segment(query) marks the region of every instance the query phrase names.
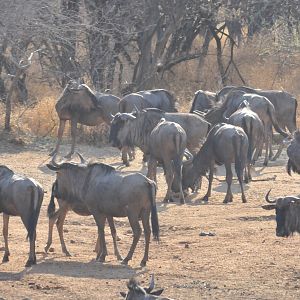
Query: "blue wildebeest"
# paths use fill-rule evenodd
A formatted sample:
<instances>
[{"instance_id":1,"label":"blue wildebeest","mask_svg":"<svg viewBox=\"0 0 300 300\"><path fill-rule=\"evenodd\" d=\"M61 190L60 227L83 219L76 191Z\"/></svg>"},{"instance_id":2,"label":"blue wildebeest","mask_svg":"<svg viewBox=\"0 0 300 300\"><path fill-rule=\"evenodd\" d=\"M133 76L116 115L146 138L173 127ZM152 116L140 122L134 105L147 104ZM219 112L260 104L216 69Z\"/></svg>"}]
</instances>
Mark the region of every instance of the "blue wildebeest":
<instances>
[{"instance_id":1,"label":"blue wildebeest","mask_svg":"<svg viewBox=\"0 0 300 300\"><path fill-rule=\"evenodd\" d=\"M148 146L148 140L151 132L161 119L163 118L167 121L178 123L184 130L187 136L187 147L192 153L196 153L199 149L209 130L210 124L201 117L190 113L167 113L157 109L144 109L146 110L139 111L133 114L117 114L113 119L111 125L110 137L109 139L113 146L121 149L123 146L127 146L131 147L136 146L140 147L142 151L146 154L145 152ZM122 158L124 164L128 164L127 156ZM136 123L135 119L138 120L139 127L136 127Z\"/></svg>"},{"instance_id":2,"label":"blue wildebeest","mask_svg":"<svg viewBox=\"0 0 300 300\"><path fill-rule=\"evenodd\" d=\"M57 220L56 224L59 235L62 251L66 256L71 256L66 246L64 239L63 233L63 229L64 221L68 211L72 210L79 215L84 216L90 216L91 214L84 202L77 201L73 202L64 200L65 199L60 198L57 187L57 181L55 181L52 186L52 192L50 201L48 207L47 211L49 219L49 224L48 239L47 243L45 247L45 252L49 252L48 251L52 243L53 228L56 220ZM114 248L114 253L118 260L123 260L118 250L117 243L117 236L113 218L109 216L107 216L108 223L110 227L113 240ZM98 255L99 253L100 246L99 241L99 237L95 247L95 251ZM59 209L55 211L55 205L54 198L56 198L59 206ZM77 153L81 159L81 163L86 163L80 153Z\"/></svg>"},{"instance_id":3,"label":"blue wildebeest","mask_svg":"<svg viewBox=\"0 0 300 300\"><path fill-rule=\"evenodd\" d=\"M221 89L216 95L216 101L219 101L223 102L231 91L238 90L253 94L257 94L261 96L265 97L274 105L276 117L278 121L280 128L284 129L288 129L289 132L292 133L297 129L296 119L297 109L297 101L294 96L285 91L275 90L268 90L256 89L248 87L242 86L228 86ZM275 156L274 155L274 159L278 158L282 151L284 143L282 143Z\"/></svg>"},{"instance_id":4,"label":"blue wildebeest","mask_svg":"<svg viewBox=\"0 0 300 300\"><path fill-rule=\"evenodd\" d=\"M62 93L55 106L59 119L58 140L55 149L50 154L51 156L57 153L59 150L65 126L66 121L69 120L71 124L71 129L72 143L71 150L67 156L69 159L74 152L77 129L77 123L89 126L96 126L103 122L109 125L111 120L111 115L118 113L120 99L114 95L99 93L101 92L94 92L86 85L78 81L72 80L67 84Z\"/></svg>"},{"instance_id":5,"label":"blue wildebeest","mask_svg":"<svg viewBox=\"0 0 300 300\"><path fill-rule=\"evenodd\" d=\"M23 223L27 231L30 242L30 251L28 260L26 264L26 267L36 264L35 244L36 236L36 228L43 199L44 191L40 184L30 178L15 173L6 166L0 165L0 213L3 212L3 233L5 245L5 251L2 262L6 262L9 261L10 252L8 246L8 232L9 216L20 216Z\"/></svg>"},{"instance_id":6,"label":"blue wildebeest","mask_svg":"<svg viewBox=\"0 0 300 300\"><path fill-rule=\"evenodd\" d=\"M156 291L153 291L155 285L154 280L154 276L152 275L151 281L149 286L148 288L144 288L138 283L136 279L133 278L128 282L127 287L129 291L127 293L123 292L119 292L124 299L129 300L173 300L170 298L160 296L164 289L160 289Z\"/></svg>"},{"instance_id":7,"label":"blue wildebeest","mask_svg":"<svg viewBox=\"0 0 300 300\"><path fill-rule=\"evenodd\" d=\"M287 164L287 171L290 176L292 171L299 174L300 174L300 132L298 131L297 130L294 134L294 137L287 149L287 154L289 158Z\"/></svg>"},{"instance_id":8,"label":"blue wildebeest","mask_svg":"<svg viewBox=\"0 0 300 300\"><path fill-rule=\"evenodd\" d=\"M226 172L227 192L224 201L224 203L232 202L233 196L231 190L232 176L231 163L235 162L235 169L241 187L242 197L242 201L246 203L246 198L244 193L243 180L243 174L246 169L248 162L247 154L248 152L248 139L246 134L241 127L223 123L219 123L211 129L202 147L188 166L188 170L183 171L183 189L184 189L192 185L200 176L205 176L209 169L209 181L208 190L203 200L208 201L208 199L211 195L211 191L214 168L215 164L221 165L225 165ZM245 180L248 181L247 177L249 176L248 172L245 172Z\"/></svg>"},{"instance_id":9,"label":"blue wildebeest","mask_svg":"<svg viewBox=\"0 0 300 300\"><path fill-rule=\"evenodd\" d=\"M300 198L292 196L280 197L273 200L269 200L270 189L265 197L266 201L271 204L261 206L263 209L270 210L275 209L276 215L276 224L277 222L276 231L276 235L279 237L288 237L295 232L300 233Z\"/></svg>"},{"instance_id":10,"label":"blue wildebeest","mask_svg":"<svg viewBox=\"0 0 300 300\"><path fill-rule=\"evenodd\" d=\"M208 91L199 90L195 93L194 97L190 111L190 113L191 113L196 110L204 112L212 108L216 105L215 101L216 93Z\"/></svg>"},{"instance_id":11,"label":"blue wildebeest","mask_svg":"<svg viewBox=\"0 0 300 300\"><path fill-rule=\"evenodd\" d=\"M100 246L99 254L97 256L97 261L104 262L107 254L104 231L105 223L107 217L128 217L131 226L133 231L133 241L127 256L123 259L122 263L127 264L132 258L135 249L141 235L141 228L139 222L140 217L143 224L145 240L145 247L144 256L141 262L141 266L145 266L148 259L149 246L151 231L149 223L150 212L151 218L152 229L154 237L158 239L159 235L159 227L155 201L156 193L156 186L154 182L140 173L125 174L117 171L112 166L101 163L79 164L68 162L57 164L53 158L51 163L47 164L48 168L56 172L56 194L60 198L70 203L84 203L88 210L93 216L97 224Z\"/></svg>"}]
</instances>

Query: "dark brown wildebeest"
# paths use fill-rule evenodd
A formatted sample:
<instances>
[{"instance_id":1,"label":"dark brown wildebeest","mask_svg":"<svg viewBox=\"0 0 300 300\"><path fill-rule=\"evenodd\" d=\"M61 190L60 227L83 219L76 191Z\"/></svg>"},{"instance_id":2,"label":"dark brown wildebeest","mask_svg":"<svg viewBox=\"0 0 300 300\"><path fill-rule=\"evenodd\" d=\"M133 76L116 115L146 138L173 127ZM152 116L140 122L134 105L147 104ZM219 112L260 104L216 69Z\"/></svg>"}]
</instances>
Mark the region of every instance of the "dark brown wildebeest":
<instances>
[{"instance_id":1,"label":"dark brown wildebeest","mask_svg":"<svg viewBox=\"0 0 300 300\"><path fill-rule=\"evenodd\" d=\"M187 140L186 134L183 128L178 124L173 122L169 122L164 119L162 119L155 127L150 134L147 154L149 154L148 169L147 177L153 180L156 180L156 170L158 162L162 163L165 173L167 185L168 186L166 195L164 199L164 202L172 201L171 192L172 183L175 175L180 184L182 181L182 161L185 148L186 148ZM180 197L180 203L185 203L184 196L181 183L179 187Z\"/></svg>"},{"instance_id":2,"label":"dark brown wildebeest","mask_svg":"<svg viewBox=\"0 0 300 300\"><path fill-rule=\"evenodd\" d=\"M172 300L171 298L163 297L160 296L164 289L160 289L156 291L153 291L155 285L154 280L154 276L152 275L151 281L149 286L148 288L144 288L140 286L138 282L133 278L128 282L127 287L129 291L127 293L123 292L119 292L124 299L129 300Z\"/></svg>"},{"instance_id":3,"label":"dark brown wildebeest","mask_svg":"<svg viewBox=\"0 0 300 300\"><path fill-rule=\"evenodd\" d=\"M287 171L290 176L292 171L299 174L300 174L300 131L298 130L294 133L294 137L287 149L288 160L287 165Z\"/></svg>"},{"instance_id":4,"label":"dark brown wildebeest","mask_svg":"<svg viewBox=\"0 0 300 300\"><path fill-rule=\"evenodd\" d=\"M254 111L253 112L247 104L246 107L243 107L234 112L228 119L228 123L237 126L241 127L247 135L249 144L248 153L248 159L249 163L254 164L262 150L263 146L264 136L265 136L264 131L264 126L258 115Z\"/></svg>"},{"instance_id":5,"label":"dark brown wildebeest","mask_svg":"<svg viewBox=\"0 0 300 300\"><path fill-rule=\"evenodd\" d=\"M87 207L84 203L77 201L71 203L60 198L57 189L57 181L55 181L52 186L52 191L50 203L49 202L47 213L48 213L49 221L48 241L45 247L45 252L47 253L52 243L53 229L55 221L57 220L56 224L61 244L62 252L67 256L71 256L65 244L63 233L63 229L64 221L68 211L72 210L79 215L84 216L90 216L91 214ZM113 239L114 249L114 253L118 260L123 260L118 250L117 243L117 236L113 218L108 216L107 219L111 230L111 234ZM100 246L99 241L99 237L95 247L95 251L98 255L99 253ZM55 205L54 198L56 198L59 205L59 209L55 212Z\"/></svg>"},{"instance_id":6,"label":"dark brown wildebeest","mask_svg":"<svg viewBox=\"0 0 300 300\"><path fill-rule=\"evenodd\" d=\"M6 262L9 261L10 252L8 246L8 232L9 216L20 216L23 223L27 231L30 242L30 249L28 261L27 261L25 266L28 267L36 263L35 245L36 235L36 228L43 199L44 191L40 184L30 178L15 173L6 166L0 165L0 213L3 212L3 233L5 245L5 250L2 262Z\"/></svg>"},{"instance_id":7,"label":"dark brown wildebeest","mask_svg":"<svg viewBox=\"0 0 300 300\"><path fill-rule=\"evenodd\" d=\"M158 219L155 200L156 194L156 186L154 182L143 175L139 173L126 174L117 171L112 166L101 163L81 164L66 162L58 164L53 158L51 163L47 164L48 168L56 172L56 177L57 183L56 190L56 194L60 198L70 203L84 203L88 210L93 216L97 224L100 246L100 250L97 256L97 261L104 262L107 252L104 232L105 222L107 217L123 217L127 216L133 231L133 241L127 256L123 259L122 263L127 264L132 258L135 249L141 235L141 228L139 222L139 217L142 221L144 230L145 242L145 247L144 256L141 262L141 266L145 266L148 259L149 246L151 231L149 223L150 212L151 214L151 221L153 234L155 238L159 239L159 230Z\"/></svg>"},{"instance_id":8,"label":"dark brown wildebeest","mask_svg":"<svg viewBox=\"0 0 300 300\"><path fill-rule=\"evenodd\" d=\"M192 104L192 108L191 106L190 113L191 113L196 110L204 112L212 108L216 105L215 101L216 93L208 91L198 90L199 91L195 92L194 98Z\"/></svg>"},{"instance_id":9,"label":"dark brown wildebeest","mask_svg":"<svg viewBox=\"0 0 300 300\"><path fill-rule=\"evenodd\" d=\"M207 171L209 170L209 183L208 190L203 199L206 202L211 195L211 190L215 163L219 165L225 165L226 173L226 181L228 186L226 195L224 201L224 203L232 202L233 196L231 190L232 176L231 163L235 162L235 169L241 187L242 197L242 201L246 203L246 198L244 193L243 180L243 174L248 162L247 156L248 150L248 139L246 134L242 128L228 124L221 123L214 126L210 131L202 147L193 159L192 166L187 173L183 172L183 183L184 181L183 189L193 184L200 176L205 176ZM249 174L245 171L245 179L247 182L247 177Z\"/></svg>"},{"instance_id":10,"label":"dark brown wildebeest","mask_svg":"<svg viewBox=\"0 0 300 300\"><path fill-rule=\"evenodd\" d=\"M77 129L77 123L89 126L95 126L104 122L109 125L112 118L111 115L118 112L120 98L112 95L94 92L86 85L72 79L66 86L57 102L55 107L59 118L58 140L55 149L50 154L51 156L57 153L61 143L66 121L69 120L71 124L71 129L72 143L71 150L66 157L70 158L74 152Z\"/></svg>"},{"instance_id":11,"label":"dark brown wildebeest","mask_svg":"<svg viewBox=\"0 0 300 300\"><path fill-rule=\"evenodd\" d=\"M288 129L289 132L292 133L297 129L296 119L297 107L297 100L292 95L285 91L273 90L268 90L254 89L249 87L241 86L238 87L234 86L228 86L221 89L216 95L216 101L224 101L230 91L236 90L240 90L249 93L257 94L265 97L274 105L276 117L278 121L280 128L284 129ZM284 145L284 143L282 143L276 154L273 159L277 159L281 153Z\"/></svg>"},{"instance_id":12,"label":"dark brown wildebeest","mask_svg":"<svg viewBox=\"0 0 300 300\"><path fill-rule=\"evenodd\" d=\"M187 137L187 147L192 153L196 153L199 149L201 144L204 140L210 128L210 124L201 117L190 113L166 113L158 109L147 109L131 114L117 114L112 120L109 140L114 147L118 147L120 150L123 146L127 146L131 147L136 146L140 147L144 154L147 154L149 136L151 132L161 119L163 118L167 121L174 122L180 125L186 133ZM124 164L128 164L127 155L122 158Z\"/></svg>"},{"instance_id":13,"label":"dark brown wildebeest","mask_svg":"<svg viewBox=\"0 0 300 300\"><path fill-rule=\"evenodd\" d=\"M276 199L272 200L269 199L269 195L271 190L269 190L265 197L266 201L271 204L261 206L263 209L270 210L275 209L276 213L276 224L277 222L276 231L276 236L281 237L288 237L295 232L300 233L300 198L293 196L280 197Z\"/></svg>"}]
</instances>

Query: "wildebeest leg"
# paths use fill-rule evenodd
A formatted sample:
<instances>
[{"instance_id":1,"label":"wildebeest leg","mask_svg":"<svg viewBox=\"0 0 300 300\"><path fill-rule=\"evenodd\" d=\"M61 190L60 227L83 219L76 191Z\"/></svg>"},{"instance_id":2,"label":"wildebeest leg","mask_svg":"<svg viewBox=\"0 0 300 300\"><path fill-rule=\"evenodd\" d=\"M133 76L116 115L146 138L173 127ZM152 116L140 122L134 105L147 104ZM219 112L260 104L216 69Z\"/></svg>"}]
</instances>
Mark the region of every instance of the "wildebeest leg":
<instances>
[{"instance_id":1,"label":"wildebeest leg","mask_svg":"<svg viewBox=\"0 0 300 300\"><path fill-rule=\"evenodd\" d=\"M174 176L177 176L179 184L180 192L180 203L183 204L185 203L185 200L182 188L182 158L178 158L180 159L176 159L172 162L174 162L173 166L174 168ZM174 178L173 179L171 183L171 187L173 182Z\"/></svg>"},{"instance_id":2,"label":"wildebeest leg","mask_svg":"<svg viewBox=\"0 0 300 300\"><path fill-rule=\"evenodd\" d=\"M61 120L60 118L59 122L58 137L57 143L55 149L48 155L52 156L56 153L58 152L62 139L63 134L65 126L66 120Z\"/></svg>"},{"instance_id":3,"label":"wildebeest leg","mask_svg":"<svg viewBox=\"0 0 300 300\"><path fill-rule=\"evenodd\" d=\"M127 156L129 149L129 147L125 146L123 146L121 150L122 161L124 165L125 164L127 166L129 166L128 156Z\"/></svg>"},{"instance_id":4,"label":"wildebeest leg","mask_svg":"<svg viewBox=\"0 0 300 300\"><path fill-rule=\"evenodd\" d=\"M273 156L271 160L274 161L278 159L281 154L284 147L284 143L282 142L281 142L277 151L274 157Z\"/></svg>"},{"instance_id":5,"label":"wildebeest leg","mask_svg":"<svg viewBox=\"0 0 300 300\"><path fill-rule=\"evenodd\" d=\"M9 253L8 242L8 229L9 219L9 215L3 213L3 234L5 245L5 250L4 255L2 261L4 263L9 261L10 251Z\"/></svg>"},{"instance_id":6,"label":"wildebeest leg","mask_svg":"<svg viewBox=\"0 0 300 300\"><path fill-rule=\"evenodd\" d=\"M227 192L225 198L223 202L224 203L232 202L233 196L231 190L232 178L233 176L231 168L231 164L229 163L225 163L226 175L227 188Z\"/></svg>"},{"instance_id":7,"label":"wildebeest leg","mask_svg":"<svg viewBox=\"0 0 300 300\"><path fill-rule=\"evenodd\" d=\"M76 138L77 130L77 119L71 119L71 133L72 143L70 152L64 157L70 159L73 154L74 154Z\"/></svg>"},{"instance_id":8,"label":"wildebeest leg","mask_svg":"<svg viewBox=\"0 0 300 300\"><path fill-rule=\"evenodd\" d=\"M98 235L100 247L99 252L97 255L96 260L100 262L105 262L105 259L107 255L107 250L105 238L105 232L104 232L106 217L104 214L95 212L93 215L97 225L98 229Z\"/></svg>"},{"instance_id":9,"label":"wildebeest leg","mask_svg":"<svg viewBox=\"0 0 300 300\"><path fill-rule=\"evenodd\" d=\"M235 167L235 168L239 183L241 188L242 198L242 202L245 203L247 202L244 191L243 180L243 169L239 167L238 168L236 164ZM245 173L247 173L248 167L250 168L250 164L247 164L247 167L245 169ZM249 170L248 172L250 173L250 169Z\"/></svg>"},{"instance_id":10,"label":"wildebeest leg","mask_svg":"<svg viewBox=\"0 0 300 300\"><path fill-rule=\"evenodd\" d=\"M213 177L214 167L214 163L212 163L210 167L209 174L209 180L208 189L206 194L203 198L202 200L207 202L209 197L211 196L211 192Z\"/></svg>"},{"instance_id":11,"label":"wildebeest leg","mask_svg":"<svg viewBox=\"0 0 300 300\"><path fill-rule=\"evenodd\" d=\"M46 253L47 253L52 243L53 231L53 229L55 222L57 219L60 212L60 210L59 210L53 215L55 216L49 217L48 238L48 240L46 245L44 249Z\"/></svg>"},{"instance_id":12,"label":"wildebeest leg","mask_svg":"<svg viewBox=\"0 0 300 300\"><path fill-rule=\"evenodd\" d=\"M269 135L269 148L270 146L269 154L269 158L270 160L273 156L274 155L273 152L272 148L273 144L273 136L272 127L271 127Z\"/></svg>"},{"instance_id":13,"label":"wildebeest leg","mask_svg":"<svg viewBox=\"0 0 300 300\"><path fill-rule=\"evenodd\" d=\"M146 266L146 262L148 261L148 257L150 240L151 232L149 221L150 213L150 211L148 211L144 210L141 215L142 222L144 231L145 243L145 249L144 256L140 264L142 267Z\"/></svg>"},{"instance_id":14,"label":"wildebeest leg","mask_svg":"<svg viewBox=\"0 0 300 300\"><path fill-rule=\"evenodd\" d=\"M56 224L59 235L62 251L66 256L71 256L71 255L67 249L65 243L63 233L63 227L65 218L68 210L68 206L66 205L62 205L60 208L58 218Z\"/></svg>"},{"instance_id":15,"label":"wildebeest leg","mask_svg":"<svg viewBox=\"0 0 300 300\"><path fill-rule=\"evenodd\" d=\"M114 222L113 217L107 216L107 218L110 228L113 241L114 249L114 253L118 260L122 261L123 259L119 252L117 244L117 234ZM99 241L99 238L98 239Z\"/></svg>"},{"instance_id":16,"label":"wildebeest leg","mask_svg":"<svg viewBox=\"0 0 300 300\"><path fill-rule=\"evenodd\" d=\"M138 242L140 238L141 234L141 228L139 222L139 212L135 212L129 211L128 213L128 217L133 233L133 241L129 251L126 257L123 259L122 264L123 264L127 265L129 260L131 260L135 249ZM132 207L131 210L133 209Z\"/></svg>"},{"instance_id":17,"label":"wildebeest leg","mask_svg":"<svg viewBox=\"0 0 300 300\"><path fill-rule=\"evenodd\" d=\"M245 173L244 179L245 183L249 183L252 179L251 172L251 166L250 162L248 162L246 167L244 171Z\"/></svg>"},{"instance_id":18,"label":"wildebeest leg","mask_svg":"<svg viewBox=\"0 0 300 300\"><path fill-rule=\"evenodd\" d=\"M267 132L265 132L265 152L266 150L265 155L265 159L263 165L266 166L268 165L269 157L269 136Z\"/></svg>"},{"instance_id":19,"label":"wildebeest leg","mask_svg":"<svg viewBox=\"0 0 300 300\"><path fill-rule=\"evenodd\" d=\"M150 156L148 163L148 167L147 176L148 178L155 181L156 182L157 182L156 177L157 161L157 160Z\"/></svg>"},{"instance_id":20,"label":"wildebeest leg","mask_svg":"<svg viewBox=\"0 0 300 300\"><path fill-rule=\"evenodd\" d=\"M174 169L172 161L168 161L170 162L164 162L165 175L167 184L167 191L166 195L164 199L164 202L173 201L173 200L171 197L171 190L172 184L174 177ZM181 194L182 192L182 187L180 190ZM181 183L179 182L180 187L181 187ZM183 197L183 194L182 195Z\"/></svg>"}]
</instances>

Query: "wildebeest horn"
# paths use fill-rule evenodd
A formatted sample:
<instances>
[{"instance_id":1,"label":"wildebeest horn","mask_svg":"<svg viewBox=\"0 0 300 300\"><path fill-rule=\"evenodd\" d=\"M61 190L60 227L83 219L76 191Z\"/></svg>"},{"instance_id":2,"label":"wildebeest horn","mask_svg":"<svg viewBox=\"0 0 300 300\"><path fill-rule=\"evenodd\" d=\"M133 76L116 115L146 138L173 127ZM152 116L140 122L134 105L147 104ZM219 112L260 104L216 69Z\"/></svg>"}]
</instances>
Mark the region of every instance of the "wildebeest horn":
<instances>
[{"instance_id":1,"label":"wildebeest horn","mask_svg":"<svg viewBox=\"0 0 300 300\"><path fill-rule=\"evenodd\" d=\"M155 285L154 278L154 274L152 274L151 277L151 279L149 287L147 290L148 294L149 293L153 290Z\"/></svg>"},{"instance_id":2,"label":"wildebeest horn","mask_svg":"<svg viewBox=\"0 0 300 300\"><path fill-rule=\"evenodd\" d=\"M136 117L129 113L124 113L122 114L121 115L121 119L125 121L128 120L132 120L136 119Z\"/></svg>"},{"instance_id":3,"label":"wildebeest horn","mask_svg":"<svg viewBox=\"0 0 300 300\"><path fill-rule=\"evenodd\" d=\"M75 153L79 156L80 160L81 165L82 164L86 164L86 161L83 157L79 152L77 152Z\"/></svg>"},{"instance_id":4,"label":"wildebeest horn","mask_svg":"<svg viewBox=\"0 0 300 300\"><path fill-rule=\"evenodd\" d=\"M187 149L184 150L184 155L186 158L186 159L185 163L189 162L193 160L193 156L191 152Z\"/></svg>"},{"instance_id":5,"label":"wildebeest horn","mask_svg":"<svg viewBox=\"0 0 300 300\"><path fill-rule=\"evenodd\" d=\"M139 112L139 110L137 106L136 105L135 103L134 105L134 109L135 107L136 112Z\"/></svg>"},{"instance_id":6,"label":"wildebeest horn","mask_svg":"<svg viewBox=\"0 0 300 300\"><path fill-rule=\"evenodd\" d=\"M268 203L272 203L272 204L276 203L276 200L271 200L269 199L269 195L271 191L271 188L266 195L265 198L265 199Z\"/></svg>"},{"instance_id":7,"label":"wildebeest horn","mask_svg":"<svg viewBox=\"0 0 300 300\"><path fill-rule=\"evenodd\" d=\"M52 158L50 164L51 164L55 167L59 168L60 167L60 163L59 165L56 161L55 163L55 159L57 155L57 152Z\"/></svg>"}]
</instances>

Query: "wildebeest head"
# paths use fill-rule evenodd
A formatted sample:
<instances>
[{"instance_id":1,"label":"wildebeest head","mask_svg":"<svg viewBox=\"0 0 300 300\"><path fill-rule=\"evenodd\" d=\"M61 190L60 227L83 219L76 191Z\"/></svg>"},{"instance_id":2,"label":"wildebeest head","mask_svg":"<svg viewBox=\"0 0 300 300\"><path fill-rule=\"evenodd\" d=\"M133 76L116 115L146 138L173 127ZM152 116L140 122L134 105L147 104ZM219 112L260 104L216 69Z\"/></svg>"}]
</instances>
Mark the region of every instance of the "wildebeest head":
<instances>
[{"instance_id":1,"label":"wildebeest head","mask_svg":"<svg viewBox=\"0 0 300 300\"><path fill-rule=\"evenodd\" d=\"M132 113L118 113L112 118L110 130L109 141L112 145L114 147L118 147L120 150L124 145L129 146L131 146L126 144L126 141L129 133L128 124L136 119L136 116Z\"/></svg>"},{"instance_id":2,"label":"wildebeest head","mask_svg":"<svg viewBox=\"0 0 300 300\"><path fill-rule=\"evenodd\" d=\"M298 129L295 133L294 131L294 138L290 143L290 144L287 149L287 154L289 158L287 164L287 171L290 176L291 176L291 171L300 174L300 132Z\"/></svg>"},{"instance_id":3,"label":"wildebeest head","mask_svg":"<svg viewBox=\"0 0 300 300\"><path fill-rule=\"evenodd\" d=\"M130 280L127 285L129 291L127 293L123 292L120 292L121 296L127 300L137 300L150 299L148 300L155 299L161 299L156 297L152 299L151 295L155 296L159 296L163 291L163 289L160 289L156 291L153 291L155 285L154 280L154 275L152 275L151 281L149 286L148 288L144 288L140 286L138 282L134 278L130 279ZM166 299L168 298L163 298Z\"/></svg>"},{"instance_id":4,"label":"wildebeest head","mask_svg":"<svg viewBox=\"0 0 300 300\"><path fill-rule=\"evenodd\" d=\"M291 235L295 232L300 232L300 198L295 197L291 196L286 197L282 197L272 200L269 199L269 195L271 190L269 190L265 197L266 201L271 204L261 206L263 209L270 210L275 209L276 215L276 224L277 222L276 231L276 235L279 237L287 237Z\"/></svg>"}]
</instances>

